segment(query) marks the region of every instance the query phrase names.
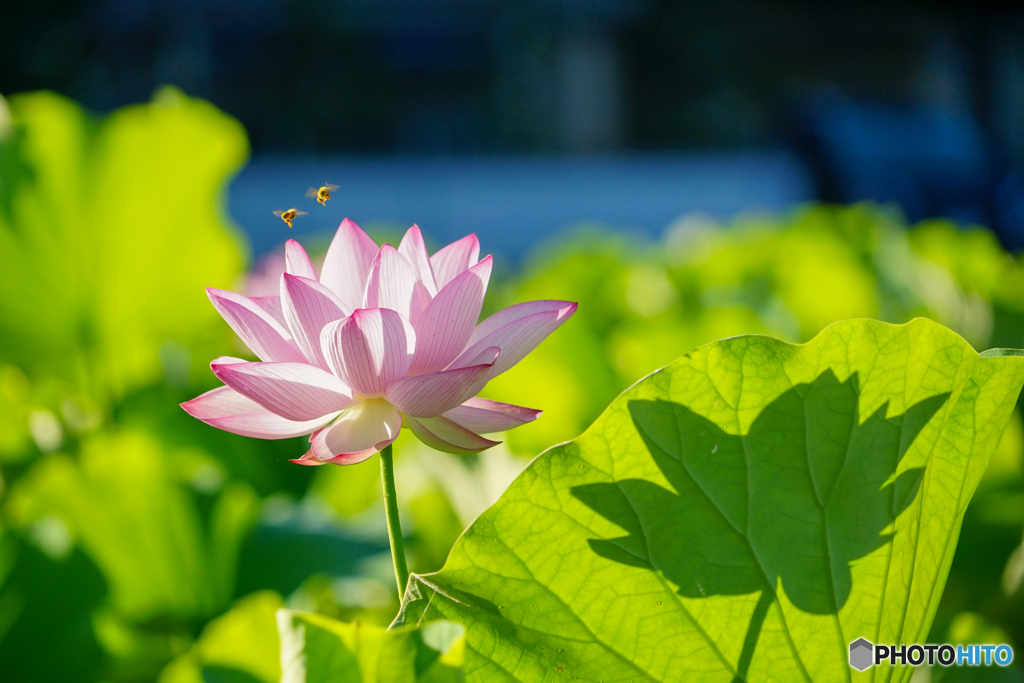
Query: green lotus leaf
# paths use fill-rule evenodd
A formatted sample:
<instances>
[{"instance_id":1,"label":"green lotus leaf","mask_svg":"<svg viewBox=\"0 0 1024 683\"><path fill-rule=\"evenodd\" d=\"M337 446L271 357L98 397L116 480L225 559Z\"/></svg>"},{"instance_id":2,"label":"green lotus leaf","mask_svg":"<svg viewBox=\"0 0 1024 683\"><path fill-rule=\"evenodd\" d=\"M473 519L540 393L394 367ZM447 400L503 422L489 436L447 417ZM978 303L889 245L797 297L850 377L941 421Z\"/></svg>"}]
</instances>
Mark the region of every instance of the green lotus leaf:
<instances>
[{"instance_id":1,"label":"green lotus leaf","mask_svg":"<svg viewBox=\"0 0 1024 683\"><path fill-rule=\"evenodd\" d=\"M115 398L170 373L186 383L193 363L209 356L208 347L224 342L223 324L205 296L204 286L230 287L243 265L243 251L223 209L226 184L248 156L248 141L241 125L206 102L188 98L172 88L164 88L147 104L123 108L100 120L90 117L72 101L47 91L12 97L13 132L0 141L0 355L31 376L56 376L97 399Z\"/></svg>"},{"instance_id":2,"label":"green lotus leaf","mask_svg":"<svg viewBox=\"0 0 1024 683\"><path fill-rule=\"evenodd\" d=\"M342 622L317 614L280 610L277 615L281 641L282 683L457 683L463 680L461 670L464 651L462 626L448 621L436 621L419 626L388 630L378 627Z\"/></svg>"},{"instance_id":3,"label":"green lotus leaf","mask_svg":"<svg viewBox=\"0 0 1024 683\"><path fill-rule=\"evenodd\" d=\"M198 450L167 450L150 433L126 431L115 434L97 434L84 439L77 460L59 453L45 455L27 473L13 484L4 501L4 514L15 525L35 535L56 526L65 545L76 542L102 571L109 589L111 606L123 617L139 624L162 617L192 619L213 616L229 603L234 592L240 546L256 521L259 508L255 493L245 484L232 481L211 500L205 516L190 490L205 474L217 479L216 461Z\"/></svg>"},{"instance_id":4,"label":"green lotus leaf","mask_svg":"<svg viewBox=\"0 0 1024 683\"><path fill-rule=\"evenodd\" d=\"M280 652L278 636L275 626L275 613L284 606L281 596L271 591L260 591L241 598L224 614L208 623L198 639L188 651L170 662L160 674L157 683L276 683L281 679Z\"/></svg>"},{"instance_id":5,"label":"green lotus leaf","mask_svg":"<svg viewBox=\"0 0 1024 683\"><path fill-rule=\"evenodd\" d=\"M921 319L899 326L861 319L837 323L803 346L761 336L736 337L701 347L628 389L580 438L543 453L460 539L440 573L412 577L396 626L445 618L465 625L467 681L774 681L909 680L910 668L879 666L860 674L848 666L848 644L861 636L874 643L924 643L945 583L965 509L1007 424L1024 379L1024 358L1011 355L979 356L963 338L933 322Z\"/></svg>"}]
</instances>

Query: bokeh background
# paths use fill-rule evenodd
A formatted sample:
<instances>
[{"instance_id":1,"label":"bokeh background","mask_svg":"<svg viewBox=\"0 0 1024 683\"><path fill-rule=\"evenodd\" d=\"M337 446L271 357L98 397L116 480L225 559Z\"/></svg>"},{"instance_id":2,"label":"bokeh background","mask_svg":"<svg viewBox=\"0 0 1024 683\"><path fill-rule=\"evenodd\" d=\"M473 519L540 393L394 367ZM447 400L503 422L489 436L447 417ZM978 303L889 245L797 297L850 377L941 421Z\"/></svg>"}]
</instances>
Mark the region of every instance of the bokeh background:
<instances>
[{"instance_id":1,"label":"bokeh background","mask_svg":"<svg viewBox=\"0 0 1024 683\"><path fill-rule=\"evenodd\" d=\"M299 468L287 460L305 451L301 440L265 442L219 432L187 417L176 405L217 384L206 364L217 355L243 353L204 295L205 285L258 293L276 284L289 235L321 255L336 225L347 215L380 239L394 240L415 221L434 248L474 231L498 264L486 309L537 297L579 300L579 313L532 356L488 387L487 396L545 409L543 419L508 435L505 445L469 459L433 453L404 438L396 448L401 505L414 571L437 570L460 533L543 448L578 435L624 387L697 346L733 334L762 333L804 342L834 320L863 316L898 322L925 315L957 330L978 349L1024 346L1024 146L1024 12L993 3L589 0L379 0L320 2L215 0L0 3L0 420L0 676L4 681L215 682L277 681L274 609L282 604L366 623L388 624L396 609L375 459L354 467ZM968 511L931 642L1024 642L1024 429L1017 413ZM919 672L920 681L1024 681L1015 668ZM302 195L323 181L341 186L325 208ZM292 205L307 211L290 232L271 212Z\"/></svg>"}]
</instances>

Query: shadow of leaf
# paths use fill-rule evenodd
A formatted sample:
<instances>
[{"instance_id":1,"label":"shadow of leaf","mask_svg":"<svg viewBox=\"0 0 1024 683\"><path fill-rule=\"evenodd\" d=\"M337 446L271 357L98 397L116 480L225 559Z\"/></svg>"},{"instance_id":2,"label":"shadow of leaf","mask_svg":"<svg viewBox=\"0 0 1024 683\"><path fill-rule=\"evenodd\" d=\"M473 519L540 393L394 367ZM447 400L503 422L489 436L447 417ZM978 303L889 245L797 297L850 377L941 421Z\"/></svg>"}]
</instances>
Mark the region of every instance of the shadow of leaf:
<instances>
[{"instance_id":1,"label":"shadow of leaf","mask_svg":"<svg viewBox=\"0 0 1024 683\"><path fill-rule=\"evenodd\" d=\"M662 400L634 400L628 405L632 420L670 489L643 478L573 487L574 497L627 532L623 537L588 539L593 552L611 561L661 572L686 598L762 593L748 632L739 664L744 675L763 619L779 584L796 607L813 614L837 613L852 592L850 564L892 540L886 529L916 498L924 468L910 468L896 475L901 460L921 431L950 396L946 393L918 402L901 415L887 416L888 403L860 420L856 373L841 383L830 369L811 383L794 386L762 409L745 435L730 434L684 405Z\"/></svg>"}]
</instances>

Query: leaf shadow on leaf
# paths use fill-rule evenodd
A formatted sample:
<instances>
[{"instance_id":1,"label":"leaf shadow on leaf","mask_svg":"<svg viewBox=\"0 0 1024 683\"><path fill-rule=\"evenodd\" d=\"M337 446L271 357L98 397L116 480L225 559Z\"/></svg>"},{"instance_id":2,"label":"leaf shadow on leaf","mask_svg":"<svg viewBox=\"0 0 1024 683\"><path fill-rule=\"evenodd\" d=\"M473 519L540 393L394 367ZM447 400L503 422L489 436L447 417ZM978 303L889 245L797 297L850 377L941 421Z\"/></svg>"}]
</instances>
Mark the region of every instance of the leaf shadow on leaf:
<instances>
[{"instance_id":1,"label":"leaf shadow on leaf","mask_svg":"<svg viewBox=\"0 0 1024 683\"><path fill-rule=\"evenodd\" d=\"M684 405L664 400L633 400L628 406L634 425L671 490L643 478L574 486L572 494L588 507L628 532L625 537L588 539L594 553L609 560L662 573L686 599L761 593L750 620L737 670L738 677L745 677L762 624L779 588L799 610L816 614L838 613L852 591L851 563L892 541L886 529L916 497L924 468L909 468L894 477L900 462L921 432L948 399L948 392L920 401L901 415L887 416L887 402L862 421L858 417L858 375L841 381L828 369L810 383L793 386L762 409L745 435L730 434Z\"/></svg>"}]
</instances>

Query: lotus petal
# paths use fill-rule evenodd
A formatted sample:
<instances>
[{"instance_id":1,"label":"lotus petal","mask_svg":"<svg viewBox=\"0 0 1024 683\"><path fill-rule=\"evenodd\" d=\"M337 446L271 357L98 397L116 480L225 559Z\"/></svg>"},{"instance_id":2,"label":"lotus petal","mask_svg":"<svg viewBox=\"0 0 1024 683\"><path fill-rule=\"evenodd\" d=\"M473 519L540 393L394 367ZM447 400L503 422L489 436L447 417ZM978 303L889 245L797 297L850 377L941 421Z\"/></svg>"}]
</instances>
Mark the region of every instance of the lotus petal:
<instances>
[{"instance_id":1,"label":"lotus petal","mask_svg":"<svg viewBox=\"0 0 1024 683\"><path fill-rule=\"evenodd\" d=\"M473 396L461 405L444 413L444 417L477 434L485 434L506 431L533 421L539 417L542 411L505 403L501 403Z\"/></svg>"},{"instance_id":2,"label":"lotus petal","mask_svg":"<svg viewBox=\"0 0 1024 683\"><path fill-rule=\"evenodd\" d=\"M281 298L283 314L294 339L308 361L325 370L329 369L321 350L320 341L320 334L325 325L333 321L345 318L347 314L341 302L333 292L323 285L311 279L285 274L281 277Z\"/></svg>"},{"instance_id":3,"label":"lotus petal","mask_svg":"<svg viewBox=\"0 0 1024 683\"><path fill-rule=\"evenodd\" d=\"M405 234L398 247L398 252L404 256L414 268L418 279L428 292L430 296L434 296L438 290L427 249L420 230L417 225L413 225Z\"/></svg>"},{"instance_id":4,"label":"lotus petal","mask_svg":"<svg viewBox=\"0 0 1024 683\"><path fill-rule=\"evenodd\" d=\"M430 301L430 296L423 284L419 281L415 270L408 260L389 244L385 244L380 249L371 266L367 277L363 308L387 308L392 309L411 321L415 327L419 317Z\"/></svg>"},{"instance_id":5,"label":"lotus petal","mask_svg":"<svg viewBox=\"0 0 1024 683\"><path fill-rule=\"evenodd\" d=\"M404 377L393 382L387 386L385 397L403 413L416 417L431 417L438 416L460 405L481 390L489 377L490 370L498 354L498 348L493 348L481 355L483 362L474 365L456 369Z\"/></svg>"},{"instance_id":6,"label":"lotus petal","mask_svg":"<svg viewBox=\"0 0 1024 683\"><path fill-rule=\"evenodd\" d=\"M545 310L521 317L493 330L474 343L451 364L453 368L473 363L480 353L490 347L498 347L501 351L500 356L491 369L489 378L493 378L511 368L534 349L549 335L569 318L576 311L577 303L561 302L562 307Z\"/></svg>"},{"instance_id":7,"label":"lotus petal","mask_svg":"<svg viewBox=\"0 0 1024 683\"><path fill-rule=\"evenodd\" d=\"M394 406L381 399L373 399L357 403L343 413L332 425L317 432L312 436L310 452L316 459L341 464L355 464L370 457L394 441L399 434L402 424L402 416Z\"/></svg>"},{"instance_id":8,"label":"lotus petal","mask_svg":"<svg viewBox=\"0 0 1024 683\"><path fill-rule=\"evenodd\" d=\"M404 376L408 371L410 364L405 326L400 315L391 309L357 309L349 317L332 323L324 329L321 340L324 354L330 367L336 375L344 379L355 393L365 398L377 398L383 396L388 384Z\"/></svg>"},{"instance_id":9,"label":"lotus petal","mask_svg":"<svg viewBox=\"0 0 1024 683\"><path fill-rule=\"evenodd\" d=\"M366 277L378 250L377 246L372 239L353 222L346 217L341 224L326 254L321 274L320 281L338 296L345 309L351 311L361 306L365 288Z\"/></svg>"},{"instance_id":10,"label":"lotus petal","mask_svg":"<svg viewBox=\"0 0 1024 683\"><path fill-rule=\"evenodd\" d=\"M247 297L233 292L207 287L207 293L214 306L229 325L253 353L263 361L271 362L304 361L302 353L292 341L290 333L266 311Z\"/></svg>"},{"instance_id":11,"label":"lotus petal","mask_svg":"<svg viewBox=\"0 0 1024 683\"><path fill-rule=\"evenodd\" d=\"M290 239L286 242L285 249L285 273L296 276L310 279L316 281L317 277L314 267L305 249L295 240Z\"/></svg>"},{"instance_id":12,"label":"lotus petal","mask_svg":"<svg viewBox=\"0 0 1024 683\"><path fill-rule=\"evenodd\" d=\"M211 366L216 376L238 392L284 418L295 421L315 420L348 407L354 400L348 386L335 376L312 365L294 362L272 363L219 363L215 361Z\"/></svg>"},{"instance_id":13,"label":"lotus petal","mask_svg":"<svg viewBox=\"0 0 1024 683\"><path fill-rule=\"evenodd\" d=\"M181 407L192 416L210 425L229 432L246 436L264 439L282 439L306 435L327 425L336 417L338 413L332 413L311 421L292 421L278 415L227 386L221 386L182 404Z\"/></svg>"},{"instance_id":14,"label":"lotus petal","mask_svg":"<svg viewBox=\"0 0 1024 683\"><path fill-rule=\"evenodd\" d=\"M437 252L430 259L438 289L442 288L458 275L478 262L480 247L476 234L472 234L448 245Z\"/></svg>"},{"instance_id":15,"label":"lotus petal","mask_svg":"<svg viewBox=\"0 0 1024 683\"><path fill-rule=\"evenodd\" d=\"M251 301L268 313L275 320L283 327L287 330L287 324L284 318L280 296L276 295L273 296L249 297Z\"/></svg>"},{"instance_id":16,"label":"lotus petal","mask_svg":"<svg viewBox=\"0 0 1024 683\"><path fill-rule=\"evenodd\" d=\"M501 442L489 440L442 416L430 418L418 418L406 416L406 421L410 428L417 437L427 445L437 450L460 455L480 452Z\"/></svg>"},{"instance_id":17,"label":"lotus petal","mask_svg":"<svg viewBox=\"0 0 1024 683\"><path fill-rule=\"evenodd\" d=\"M415 374L437 371L444 369L463 351L471 336L479 318L492 267L492 259L489 255L484 260L457 276L438 293L425 309L416 327L416 346L414 359L410 371Z\"/></svg>"}]
</instances>

